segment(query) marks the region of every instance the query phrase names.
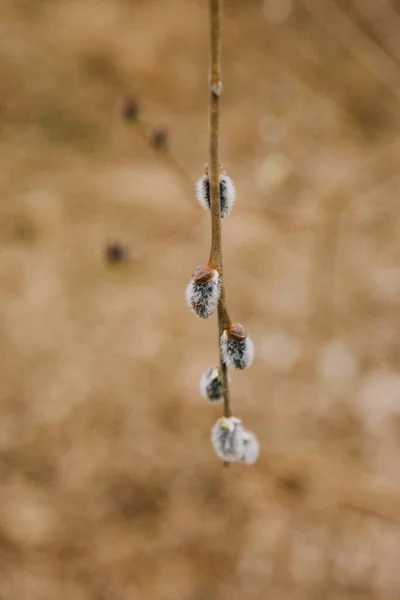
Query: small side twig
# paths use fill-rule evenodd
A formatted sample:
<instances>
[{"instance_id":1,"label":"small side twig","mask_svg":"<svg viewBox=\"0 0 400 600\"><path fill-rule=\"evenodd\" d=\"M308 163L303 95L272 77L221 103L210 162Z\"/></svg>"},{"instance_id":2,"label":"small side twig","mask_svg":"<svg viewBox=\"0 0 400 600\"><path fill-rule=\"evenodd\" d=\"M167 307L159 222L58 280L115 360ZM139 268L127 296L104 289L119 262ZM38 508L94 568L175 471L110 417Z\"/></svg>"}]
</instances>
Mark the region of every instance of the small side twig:
<instances>
[{"instance_id":1,"label":"small side twig","mask_svg":"<svg viewBox=\"0 0 400 600\"><path fill-rule=\"evenodd\" d=\"M190 197L193 191L193 186L192 181L185 168L169 146L168 139L168 135L167 130L153 129L145 117L141 114L136 122L137 126L136 130L142 139L151 149L156 160L168 168L171 172L175 173L178 182L182 185L185 196Z\"/></svg>"},{"instance_id":2,"label":"small side twig","mask_svg":"<svg viewBox=\"0 0 400 600\"><path fill-rule=\"evenodd\" d=\"M222 90L221 71L221 0L210 0L210 74L209 83L210 89L209 112L209 166L211 213L211 247L209 264L219 272L221 292L218 307L218 332L220 356L220 369L223 389L224 409L224 416L229 418L232 414L230 402L228 377L226 363L222 360L221 343L221 337L224 330L231 325L226 305L223 272L223 260L222 247L220 193L219 179L220 171L219 141L220 105L220 94Z\"/></svg>"}]
</instances>

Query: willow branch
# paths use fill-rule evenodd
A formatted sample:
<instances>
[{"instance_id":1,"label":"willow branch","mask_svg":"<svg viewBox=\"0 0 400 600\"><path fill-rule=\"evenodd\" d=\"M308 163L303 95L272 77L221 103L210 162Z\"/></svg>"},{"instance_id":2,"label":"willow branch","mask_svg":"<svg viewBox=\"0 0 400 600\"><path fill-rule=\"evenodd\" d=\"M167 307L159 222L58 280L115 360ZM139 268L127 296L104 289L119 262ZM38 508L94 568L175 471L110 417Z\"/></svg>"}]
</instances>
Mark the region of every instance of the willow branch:
<instances>
[{"instance_id":1,"label":"willow branch","mask_svg":"<svg viewBox=\"0 0 400 600\"><path fill-rule=\"evenodd\" d=\"M220 299L218 305L218 324L220 359L220 370L224 393L224 416L230 417L232 413L230 404L229 387L226 364L222 361L221 348L221 336L224 330L230 325L230 321L226 306L224 281L220 209L220 189L219 182L220 168L219 145L220 103L220 94L222 90L221 73L221 16L222 0L210 0L210 74L209 81L210 89L209 112L209 172L211 207L211 249L209 262L211 266L217 269L219 273L221 289Z\"/></svg>"}]
</instances>

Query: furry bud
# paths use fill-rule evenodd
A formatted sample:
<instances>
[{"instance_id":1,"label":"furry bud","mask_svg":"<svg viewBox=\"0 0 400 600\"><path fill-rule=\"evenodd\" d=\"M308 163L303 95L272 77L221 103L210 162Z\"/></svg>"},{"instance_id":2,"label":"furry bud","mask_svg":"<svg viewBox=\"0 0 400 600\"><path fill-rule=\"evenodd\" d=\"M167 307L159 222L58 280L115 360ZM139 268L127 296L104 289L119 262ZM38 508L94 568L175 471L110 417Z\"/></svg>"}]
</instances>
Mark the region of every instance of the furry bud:
<instances>
[{"instance_id":1,"label":"furry bud","mask_svg":"<svg viewBox=\"0 0 400 600\"><path fill-rule=\"evenodd\" d=\"M220 295L220 281L218 271L208 266L200 265L196 269L186 289L186 298L188 306L201 318L209 318L214 312L218 303Z\"/></svg>"},{"instance_id":2,"label":"furry bud","mask_svg":"<svg viewBox=\"0 0 400 600\"><path fill-rule=\"evenodd\" d=\"M234 324L224 331L221 337L221 350L224 363L231 368L240 369L244 369L250 366L254 357L254 345L251 339L247 335L247 333L243 326L239 324Z\"/></svg>"},{"instance_id":3,"label":"furry bud","mask_svg":"<svg viewBox=\"0 0 400 600\"><path fill-rule=\"evenodd\" d=\"M251 432L243 431L241 435L243 446L243 453L241 457L241 462L251 465L257 461L259 454L259 444L257 439L255 435Z\"/></svg>"},{"instance_id":4,"label":"furry bud","mask_svg":"<svg viewBox=\"0 0 400 600\"><path fill-rule=\"evenodd\" d=\"M236 193L234 184L231 178L225 174L224 170L221 168L219 177L220 195L220 208L221 218L224 218L230 214L235 201ZM209 211L211 207L210 186L208 171L208 167L206 165L204 176L197 181L196 186L196 196L198 201L203 208Z\"/></svg>"},{"instance_id":5,"label":"furry bud","mask_svg":"<svg viewBox=\"0 0 400 600\"><path fill-rule=\"evenodd\" d=\"M233 417L223 417L217 421L212 430L211 439L214 449L218 457L225 461L230 462L240 461L244 454L244 445L242 437L243 429L242 424L240 419Z\"/></svg>"},{"instance_id":6,"label":"furry bud","mask_svg":"<svg viewBox=\"0 0 400 600\"><path fill-rule=\"evenodd\" d=\"M207 371L202 374L200 381L200 392L203 397L213 402L217 402L222 399L223 395L223 387L219 372L219 367L210 367Z\"/></svg>"}]
</instances>

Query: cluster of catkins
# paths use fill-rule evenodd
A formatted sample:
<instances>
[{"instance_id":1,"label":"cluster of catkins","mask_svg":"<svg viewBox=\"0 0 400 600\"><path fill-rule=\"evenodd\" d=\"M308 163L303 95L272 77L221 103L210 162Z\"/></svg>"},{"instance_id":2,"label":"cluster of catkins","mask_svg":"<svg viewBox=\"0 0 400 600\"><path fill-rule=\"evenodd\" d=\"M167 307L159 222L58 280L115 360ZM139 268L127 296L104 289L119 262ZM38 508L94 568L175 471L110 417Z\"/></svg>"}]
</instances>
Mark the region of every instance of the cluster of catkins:
<instances>
[{"instance_id":1,"label":"cluster of catkins","mask_svg":"<svg viewBox=\"0 0 400 600\"><path fill-rule=\"evenodd\" d=\"M248 464L256 463L259 453L259 447L258 442L254 434L245 430L240 419L233 417L223 417L217 421L212 430L211 440L218 457L227 462L242 462ZM219 272L216 268L209 264L197 266L186 289L186 296L187 304L197 316L205 319L213 315L217 308L221 291ZM242 324L229 324L222 334L220 344L222 361L230 368L242 370L250 366L254 357L254 346ZM222 400L224 396L223 384L218 365L208 369L202 376L200 380L200 391L203 397L214 403ZM235 187L231 178L221 168L219 181L220 187L220 214L223 219L230 214L235 200ZM196 194L198 202L207 210L211 209L209 174L206 166L204 176L196 183Z\"/></svg>"}]
</instances>

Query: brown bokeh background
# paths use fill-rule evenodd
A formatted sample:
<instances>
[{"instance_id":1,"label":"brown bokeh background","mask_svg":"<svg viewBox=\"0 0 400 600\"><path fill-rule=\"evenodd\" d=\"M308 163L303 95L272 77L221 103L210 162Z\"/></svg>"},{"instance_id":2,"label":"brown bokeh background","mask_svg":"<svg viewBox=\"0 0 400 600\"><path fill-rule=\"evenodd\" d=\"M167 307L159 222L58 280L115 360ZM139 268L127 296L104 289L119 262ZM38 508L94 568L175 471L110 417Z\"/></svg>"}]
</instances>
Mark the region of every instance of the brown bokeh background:
<instances>
[{"instance_id":1,"label":"brown bokeh background","mask_svg":"<svg viewBox=\"0 0 400 600\"><path fill-rule=\"evenodd\" d=\"M237 205L223 226L227 300L234 319L246 325L256 344L256 360L251 370L231 374L234 411L259 438L262 451L257 465L223 468L213 452L208 435L222 408L208 405L197 392L200 374L218 360L216 318L202 322L185 307L184 288L195 266L207 260L210 234L209 216L194 201L193 186L207 159L207 90L208 22L207 1L183 0L2 0L0 7L0 278L0 356L0 600L199 600L398 599L400 595L400 209L399 204L400 6L392 0L225 0L221 148L224 165L237 184ZM123 121L121 109L129 96L140 102L141 123ZM125 260L109 263L104 251L110 242L122 245ZM167 148L152 148L151 137L159 127L167 132Z\"/></svg>"}]
</instances>

